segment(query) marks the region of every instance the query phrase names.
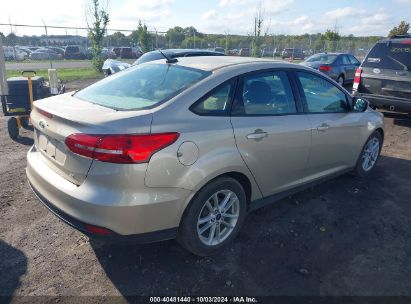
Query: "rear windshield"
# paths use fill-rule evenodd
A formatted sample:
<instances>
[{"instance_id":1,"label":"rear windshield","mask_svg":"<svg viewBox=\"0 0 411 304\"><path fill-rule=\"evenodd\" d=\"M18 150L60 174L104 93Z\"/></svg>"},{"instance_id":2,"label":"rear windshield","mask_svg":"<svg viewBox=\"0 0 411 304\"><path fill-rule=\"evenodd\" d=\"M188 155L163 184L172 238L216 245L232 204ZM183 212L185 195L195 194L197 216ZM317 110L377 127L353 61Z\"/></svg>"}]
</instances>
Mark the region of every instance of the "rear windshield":
<instances>
[{"instance_id":1,"label":"rear windshield","mask_svg":"<svg viewBox=\"0 0 411 304\"><path fill-rule=\"evenodd\" d=\"M319 54L317 54L310 57L305 61L308 62L318 62L326 64L330 64L334 62L334 61L337 57L337 55Z\"/></svg>"},{"instance_id":2,"label":"rear windshield","mask_svg":"<svg viewBox=\"0 0 411 304\"><path fill-rule=\"evenodd\" d=\"M191 85L211 74L210 72L173 65L163 64L146 64L133 67L122 72L106 78L82 90L74 95L78 98L92 103L119 110L139 110L153 107L173 97Z\"/></svg>"},{"instance_id":3,"label":"rear windshield","mask_svg":"<svg viewBox=\"0 0 411 304\"><path fill-rule=\"evenodd\" d=\"M402 70L411 69L411 44L391 43L377 43L374 47L369 53L364 61L362 66L365 67L378 68L387 69Z\"/></svg>"}]
</instances>

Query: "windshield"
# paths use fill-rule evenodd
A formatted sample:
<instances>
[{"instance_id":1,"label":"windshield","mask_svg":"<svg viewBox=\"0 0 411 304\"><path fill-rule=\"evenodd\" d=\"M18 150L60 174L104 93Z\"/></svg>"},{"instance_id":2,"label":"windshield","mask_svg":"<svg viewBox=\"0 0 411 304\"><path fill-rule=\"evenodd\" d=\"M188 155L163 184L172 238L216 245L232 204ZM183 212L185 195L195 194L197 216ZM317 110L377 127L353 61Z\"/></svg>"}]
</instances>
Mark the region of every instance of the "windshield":
<instances>
[{"instance_id":1,"label":"windshield","mask_svg":"<svg viewBox=\"0 0 411 304\"><path fill-rule=\"evenodd\" d=\"M391 43L377 43L367 56L368 57L364 60L363 67L378 68L386 69L403 70L407 70L411 69L411 44Z\"/></svg>"},{"instance_id":2,"label":"windshield","mask_svg":"<svg viewBox=\"0 0 411 304\"><path fill-rule=\"evenodd\" d=\"M337 55L321 54L317 54L310 57L305 61L308 62L318 62L326 64L330 64L334 62L334 61L337 57Z\"/></svg>"},{"instance_id":3,"label":"windshield","mask_svg":"<svg viewBox=\"0 0 411 304\"><path fill-rule=\"evenodd\" d=\"M146 64L136 66L125 71L104 79L82 90L74 95L78 98L93 103L118 110L138 110L153 107L173 97L186 88L211 74L210 72L173 65L165 64Z\"/></svg>"}]
</instances>

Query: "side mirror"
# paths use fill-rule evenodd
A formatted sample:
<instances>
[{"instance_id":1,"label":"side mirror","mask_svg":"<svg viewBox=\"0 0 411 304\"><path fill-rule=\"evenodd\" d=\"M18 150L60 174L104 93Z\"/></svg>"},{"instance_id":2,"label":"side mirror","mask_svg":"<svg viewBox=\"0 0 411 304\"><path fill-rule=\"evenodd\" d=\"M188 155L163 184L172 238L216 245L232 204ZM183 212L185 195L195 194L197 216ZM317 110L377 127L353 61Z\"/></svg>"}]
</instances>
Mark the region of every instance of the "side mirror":
<instances>
[{"instance_id":1,"label":"side mirror","mask_svg":"<svg viewBox=\"0 0 411 304\"><path fill-rule=\"evenodd\" d=\"M362 98L357 97L353 97L352 100L352 107L353 111L358 112L364 112L368 107L368 101Z\"/></svg>"}]
</instances>

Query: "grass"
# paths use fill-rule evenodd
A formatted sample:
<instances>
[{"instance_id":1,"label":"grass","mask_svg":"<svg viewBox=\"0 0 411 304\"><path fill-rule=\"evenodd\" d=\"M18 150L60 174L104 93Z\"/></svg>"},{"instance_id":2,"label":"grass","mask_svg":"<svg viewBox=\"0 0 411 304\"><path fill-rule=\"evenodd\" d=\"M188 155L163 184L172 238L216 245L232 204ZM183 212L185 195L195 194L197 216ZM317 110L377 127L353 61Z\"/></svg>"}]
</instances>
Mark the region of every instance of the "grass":
<instances>
[{"instance_id":1,"label":"grass","mask_svg":"<svg viewBox=\"0 0 411 304\"><path fill-rule=\"evenodd\" d=\"M86 79L101 78L102 74L94 70L94 68L69 68L65 69L57 69L57 77L63 81L78 80ZM21 71L16 71L10 70L6 72L7 78L12 77L21 76ZM37 70L35 75L45 77L43 78L48 79L48 70Z\"/></svg>"}]
</instances>

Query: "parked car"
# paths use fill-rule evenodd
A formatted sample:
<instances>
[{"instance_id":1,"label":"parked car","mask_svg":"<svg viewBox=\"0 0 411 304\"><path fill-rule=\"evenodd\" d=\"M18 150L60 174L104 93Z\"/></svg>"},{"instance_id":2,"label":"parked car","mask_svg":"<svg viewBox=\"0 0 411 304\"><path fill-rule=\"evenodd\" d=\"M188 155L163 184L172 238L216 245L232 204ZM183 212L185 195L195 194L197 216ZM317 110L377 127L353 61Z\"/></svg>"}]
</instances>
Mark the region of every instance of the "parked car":
<instances>
[{"instance_id":1,"label":"parked car","mask_svg":"<svg viewBox=\"0 0 411 304\"><path fill-rule=\"evenodd\" d=\"M102 68L103 72L106 77L111 75L128 68L132 65L131 64L111 59L108 59L104 61Z\"/></svg>"},{"instance_id":2,"label":"parked car","mask_svg":"<svg viewBox=\"0 0 411 304\"><path fill-rule=\"evenodd\" d=\"M396 37L379 41L369 52L359 68L356 71L353 89L354 96L362 96L368 100L375 107L388 109L392 111L399 111L411 113L411 36L396 36Z\"/></svg>"},{"instance_id":3,"label":"parked car","mask_svg":"<svg viewBox=\"0 0 411 304\"><path fill-rule=\"evenodd\" d=\"M360 66L360 62L353 55L346 53L320 53L311 56L300 64L319 70L342 85L346 83L351 83L353 82L356 69Z\"/></svg>"},{"instance_id":4,"label":"parked car","mask_svg":"<svg viewBox=\"0 0 411 304\"><path fill-rule=\"evenodd\" d=\"M176 64L158 61L134 66L112 77L108 77L80 91L36 101L30 118L35 130L34 145L27 154L27 177L32 188L42 202L63 220L89 236L110 240L123 239L146 242L175 238L187 249L198 255L209 255L228 245L238 233L248 212L322 181L350 171L364 177L375 167L383 142L383 115L369 108L365 100L352 97L345 89L319 72L303 66L277 61L237 57L203 57L179 58Z\"/></svg>"},{"instance_id":5,"label":"parked car","mask_svg":"<svg viewBox=\"0 0 411 304\"><path fill-rule=\"evenodd\" d=\"M239 54L239 50L237 49L232 49L228 51L228 55L233 56L238 56Z\"/></svg>"},{"instance_id":6,"label":"parked car","mask_svg":"<svg viewBox=\"0 0 411 304\"><path fill-rule=\"evenodd\" d=\"M304 54L302 50L297 48L285 48L282 53L281 55L282 59L299 59L304 60L305 58Z\"/></svg>"},{"instance_id":7,"label":"parked car","mask_svg":"<svg viewBox=\"0 0 411 304\"><path fill-rule=\"evenodd\" d=\"M121 47L115 47L111 49L115 54L116 55L115 59L116 58L120 57Z\"/></svg>"},{"instance_id":8,"label":"parked car","mask_svg":"<svg viewBox=\"0 0 411 304\"><path fill-rule=\"evenodd\" d=\"M279 48L275 48L273 51L273 57L280 57L282 53Z\"/></svg>"},{"instance_id":9,"label":"parked car","mask_svg":"<svg viewBox=\"0 0 411 304\"><path fill-rule=\"evenodd\" d=\"M62 56L56 53L50 49L42 48L40 48L30 54L30 59L35 60L57 60L62 59Z\"/></svg>"},{"instance_id":10,"label":"parked car","mask_svg":"<svg viewBox=\"0 0 411 304\"><path fill-rule=\"evenodd\" d=\"M249 48L241 48L239 51L239 56L245 57L249 57L251 55L250 50Z\"/></svg>"},{"instance_id":11,"label":"parked car","mask_svg":"<svg viewBox=\"0 0 411 304\"><path fill-rule=\"evenodd\" d=\"M69 45L65 47L64 58L67 59L86 59L86 53L85 49L81 46L77 45Z\"/></svg>"},{"instance_id":12,"label":"parked car","mask_svg":"<svg viewBox=\"0 0 411 304\"><path fill-rule=\"evenodd\" d=\"M161 52L157 50L145 53L140 58L136 60L133 64L134 65L161 59L164 59L164 55L170 58L191 57L215 56L225 56L222 53L208 50L192 49L164 49L166 50L161 50Z\"/></svg>"},{"instance_id":13,"label":"parked car","mask_svg":"<svg viewBox=\"0 0 411 304\"><path fill-rule=\"evenodd\" d=\"M121 47L120 54L120 58L123 59L131 59L136 57L133 55L133 51L131 47L123 47L122 49Z\"/></svg>"},{"instance_id":14,"label":"parked car","mask_svg":"<svg viewBox=\"0 0 411 304\"><path fill-rule=\"evenodd\" d=\"M220 53L225 54L225 49L222 47L215 47L214 50L215 52L219 52Z\"/></svg>"},{"instance_id":15,"label":"parked car","mask_svg":"<svg viewBox=\"0 0 411 304\"><path fill-rule=\"evenodd\" d=\"M60 47L49 47L49 49L58 54L62 56L60 57L64 57L65 49Z\"/></svg>"},{"instance_id":16,"label":"parked car","mask_svg":"<svg viewBox=\"0 0 411 304\"><path fill-rule=\"evenodd\" d=\"M116 55L114 51L112 51L112 49L107 48L103 48L102 50L102 54L103 58L108 59L112 59L116 58Z\"/></svg>"},{"instance_id":17,"label":"parked car","mask_svg":"<svg viewBox=\"0 0 411 304\"><path fill-rule=\"evenodd\" d=\"M27 58L26 53L19 49L20 48L9 46L3 46L4 56L5 56L5 60L10 61L22 61Z\"/></svg>"}]
</instances>

